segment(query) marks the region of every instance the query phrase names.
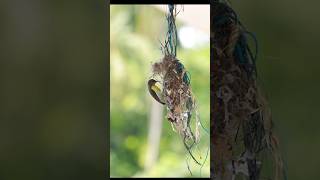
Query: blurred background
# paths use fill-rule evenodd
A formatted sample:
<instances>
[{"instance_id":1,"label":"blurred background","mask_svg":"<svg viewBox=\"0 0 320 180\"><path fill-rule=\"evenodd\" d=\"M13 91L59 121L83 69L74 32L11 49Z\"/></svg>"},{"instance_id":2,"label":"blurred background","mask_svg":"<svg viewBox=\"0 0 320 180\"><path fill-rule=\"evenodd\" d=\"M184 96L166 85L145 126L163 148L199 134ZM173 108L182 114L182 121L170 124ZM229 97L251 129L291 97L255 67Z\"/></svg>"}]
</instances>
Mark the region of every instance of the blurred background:
<instances>
[{"instance_id":1,"label":"blurred background","mask_svg":"<svg viewBox=\"0 0 320 180\"><path fill-rule=\"evenodd\" d=\"M151 76L151 65L163 57L160 47L164 41L167 30L166 16L168 11L167 5L110 5L110 12L110 135L110 177L190 177L186 160L188 154L178 134L173 131L169 121L165 118L166 110L153 99L148 91L147 82ZM210 11L209 5L187 5L183 6L177 5L177 11L181 10L177 17L178 44L177 57L191 74L191 86L199 107L200 117L205 127L209 130L210 98L210 40L209 35L210 23L209 19ZM201 129L202 138L199 147L203 162L209 147L209 136ZM194 177L200 177L200 167L190 159L189 164ZM209 156L202 170L202 177L209 177L210 158ZM194 150L197 160L199 155Z\"/></svg>"},{"instance_id":2,"label":"blurred background","mask_svg":"<svg viewBox=\"0 0 320 180\"><path fill-rule=\"evenodd\" d=\"M0 33L0 138L0 180L13 180L30 179L34 180L65 179L106 179L106 147L107 117L108 65L106 49L108 45L107 39L108 33L105 2L81 0L77 1L7 0L0 0L0 20L1 24Z\"/></svg>"},{"instance_id":3,"label":"blurred background","mask_svg":"<svg viewBox=\"0 0 320 180\"><path fill-rule=\"evenodd\" d=\"M319 1L275 0L264 1L258 0L249 0L245 1L231 1L232 6L238 14L242 23L246 26L248 30L254 32L257 38L259 47L257 65L260 83L268 97L275 126L275 130L279 137L280 141L280 147L287 165L288 180L297 180L306 179L315 180L320 178L320 174L318 170L320 166L320 133L319 129L320 123L320 118L318 113L320 109L320 57L319 53L320 29L320 13L319 9L320 5Z\"/></svg>"}]
</instances>

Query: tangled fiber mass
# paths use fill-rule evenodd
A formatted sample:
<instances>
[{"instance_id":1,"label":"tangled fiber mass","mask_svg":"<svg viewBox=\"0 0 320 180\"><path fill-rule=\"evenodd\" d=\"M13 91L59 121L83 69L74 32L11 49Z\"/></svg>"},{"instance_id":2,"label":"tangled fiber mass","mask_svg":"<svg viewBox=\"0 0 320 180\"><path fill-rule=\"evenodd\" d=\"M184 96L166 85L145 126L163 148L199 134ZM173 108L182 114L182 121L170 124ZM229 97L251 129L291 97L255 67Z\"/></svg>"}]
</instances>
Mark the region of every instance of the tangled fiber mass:
<instances>
[{"instance_id":1,"label":"tangled fiber mass","mask_svg":"<svg viewBox=\"0 0 320 180\"><path fill-rule=\"evenodd\" d=\"M211 175L213 179L222 180L231 180L240 178L252 180L265 179L279 180L286 178L281 157L279 152L278 141L273 132L273 125L269 108L267 102L257 84L257 72L255 63L257 56L257 43L255 38L252 33L248 32L240 22L235 12L231 9L227 3L215 1L211 7L211 40L212 44L211 51L211 144ZM256 52L252 54L252 51L248 44L249 37L253 39L256 45Z\"/></svg>"},{"instance_id":2,"label":"tangled fiber mass","mask_svg":"<svg viewBox=\"0 0 320 180\"><path fill-rule=\"evenodd\" d=\"M171 123L175 131L176 131L182 136L185 147L187 148L191 156L197 164L200 164L196 159L191 152L192 147L199 142L200 137L199 128L200 124L196 107L195 99L192 94L192 91L190 85L190 79L188 73L184 67L182 63L173 56L167 54L161 61L153 64L153 70L154 76L161 77L159 81L163 86L162 95L168 111L167 118ZM195 131L192 130L191 126L192 114L195 114Z\"/></svg>"}]
</instances>

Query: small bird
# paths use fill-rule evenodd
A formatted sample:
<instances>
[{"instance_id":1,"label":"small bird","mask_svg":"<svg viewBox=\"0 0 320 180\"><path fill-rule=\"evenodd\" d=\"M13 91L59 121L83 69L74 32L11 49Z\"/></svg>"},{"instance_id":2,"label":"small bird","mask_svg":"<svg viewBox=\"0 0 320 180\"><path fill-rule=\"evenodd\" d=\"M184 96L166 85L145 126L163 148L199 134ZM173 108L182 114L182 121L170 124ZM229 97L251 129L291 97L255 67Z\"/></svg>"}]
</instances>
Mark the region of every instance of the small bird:
<instances>
[{"instance_id":1,"label":"small bird","mask_svg":"<svg viewBox=\"0 0 320 180\"><path fill-rule=\"evenodd\" d=\"M155 83L160 82L153 79L150 79L148 82L148 86L149 92L154 99L156 100L160 103L164 105L165 104L164 102L160 100L161 88L160 90L159 86Z\"/></svg>"}]
</instances>

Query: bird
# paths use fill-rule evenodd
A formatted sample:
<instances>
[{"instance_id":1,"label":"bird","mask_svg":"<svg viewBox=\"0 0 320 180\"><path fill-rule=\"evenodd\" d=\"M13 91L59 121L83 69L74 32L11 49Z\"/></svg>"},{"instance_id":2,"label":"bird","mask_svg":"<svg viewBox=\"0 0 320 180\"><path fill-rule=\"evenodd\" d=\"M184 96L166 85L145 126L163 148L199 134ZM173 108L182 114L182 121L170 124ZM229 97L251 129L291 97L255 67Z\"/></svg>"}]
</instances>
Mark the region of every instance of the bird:
<instances>
[{"instance_id":1,"label":"bird","mask_svg":"<svg viewBox=\"0 0 320 180\"><path fill-rule=\"evenodd\" d=\"M162 104L164 105L166 104L162 101L160 99L161 90L159 86L158 87L156 83L160 81L153 80L155 79L150 79L148 82L148 87L150 95L157 101Z\"/></svg>"}]
</instances>

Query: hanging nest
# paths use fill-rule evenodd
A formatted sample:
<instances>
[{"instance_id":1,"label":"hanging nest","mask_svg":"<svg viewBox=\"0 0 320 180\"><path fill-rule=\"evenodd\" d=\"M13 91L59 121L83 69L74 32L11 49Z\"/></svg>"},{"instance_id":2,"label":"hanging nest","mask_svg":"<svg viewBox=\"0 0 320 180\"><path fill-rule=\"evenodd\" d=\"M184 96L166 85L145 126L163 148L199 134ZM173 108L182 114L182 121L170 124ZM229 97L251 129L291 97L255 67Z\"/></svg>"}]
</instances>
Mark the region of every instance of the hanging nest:
<instances>
[{"instance_id":1,"label":"hanging nest","mask_svg":"<svg viewBox=\"0 0 320 180\"><path fill-rule=\"evenodd\" d=\"M183 140L184 144L194 161L198 164L200 164L193 155L191 151L192 147L199 142L200 138L199 127L200 123L196 106L195 99L192 94L192 91L190 85L190 75L186 70L181 62L172 55L165 55L163 59L159 62L157 62L152 65L153 74L154 78L156 76L160 77L157 81L161 83L163 88L162 91L163 100L167 108L167 113L166 117L170 122L174 130L178 132L181 136ZM195 125L194 131L192 130L191 125L192 115L195 114L194 119L196 120Z\"/></svg>"},{"instance_id":2,"label":"hanging nest","mask_svg":"<svg viewBox=\"0 0 320 180\"><path fill-rule=\"evenodd\" d=\"M212 97L211 120L211 126L212 132L211 137L213 149L211 164L212 167L213 179L230 180L239 177L244 177L245 179L256 180L266 178L266 173L262 174L262 167L264 166L263 155L269 155L273 165L273 176L269 178L277 180L285 178L285 174L283 170L283 164L278 149L278 142L273 133L271 115L267 103L258 86L256 81L257 73L255 63L257 53L253 54L247 43L248 38L251 37L255 40L254 36L243 27L235 13L226 3L213 2L211 13L212 20L211 24L213 48L211 52L212 56L211 93Z\"/></svg>"},{"instance_id":3,"label":"hanging nest","mask_svg":"<svg viewBox=\"0 0 320 180\"><path fill-rule=\"evenodd\" d=\"M177 12L173 4L169 4L169 12L167 16L168 30L165 42L161 45L161 49L164 56L159 62L152 63L152 79L149 79L148 86L151 96L160 103L166 106L167 110L166 117L171 124L173 130L179 134L183 141L184 145L194 162L201 166L200 171L200 177L201 175L201 169L206 161L209 150L208 146L206 158L202 164L195 158L192 151L194 147L198 148L197 146L200 141L200 126L205 130L206 130L201 123L200 120L196 101L192 93L192 90L190 84L190 75L182 63L176 58L177 40L177 32L175 22L175 16L181 11ZM161 83L162 88L154 87L156 83ZM187 162L189 172L192 174L189 167L188 162L189 156Z\"/></svg>"}]
</instances>

